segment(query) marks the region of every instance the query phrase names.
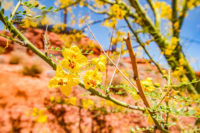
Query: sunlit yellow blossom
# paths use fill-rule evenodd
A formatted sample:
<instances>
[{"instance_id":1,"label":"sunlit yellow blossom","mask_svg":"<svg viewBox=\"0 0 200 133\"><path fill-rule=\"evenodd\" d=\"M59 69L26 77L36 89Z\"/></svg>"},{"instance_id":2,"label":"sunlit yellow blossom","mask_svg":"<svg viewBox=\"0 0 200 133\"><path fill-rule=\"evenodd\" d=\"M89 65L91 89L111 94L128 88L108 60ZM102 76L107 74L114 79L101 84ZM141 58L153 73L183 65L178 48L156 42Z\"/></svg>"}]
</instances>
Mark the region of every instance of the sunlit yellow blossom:
<instances>
[{"instance_id":1,"label":"sunlit yellow blossom","mask_svg":"<svg viewBox=\"0 0 200 133\"><path fill-rule=\"evenodd\" d=\"M44 16L41 20L41 25L49 25L50 23L50 19L45 16L45 18Z\"/></svg>"},{"instance_id":2,"label":"sunlit yellow blossom","mask_svg":"<svg viewBox=\"0 0 200 133\"><path fill-rule=\"evenodd\" d=\"M112 44L114 45L120 42L123 42L123 35L124 37L126 33L122 31L117 31L115 37L112 38Z\"/></svg>"},{"instance_id":3,"label":"sunlit yellow blossom","mask_svg":"<svg viewBox=\"0 0 200 133\"><path fill-rule=\"evenodd\" d=\"M65 103L67 104L76 105L77 99L76 97L70 97L72 98L65 99Z\"/></svg>"},{"instance_id":4,"label":"sunlit yellow blossom","mask_svg":"<svg viewBox=\"0 0 200 133\"><path fill-rule=\"evenodd\" d=\"M103 72L104 71L105 71L106 57L102 55L101 54L99 58L93 58L91 62L91 63L95 65L95 68L99 69L98 70Z\"/></svg>"},{"instance_id":5,"label":"sunlit yellow blossom","mask_svg":"<svg viewBox=\"0 0 200 133\"><path fill-rule=\"evenodd\" d=\"M62 67L70 71L71 72L77 73L79 71L81 67L87 63L87 58L84 56L82 54L80 50L77 46L73 46L70 48L66 48L63 52L64 59L61 62Z\"/></svg>"},{"instance_id":6,"label":"sunlit yellow blossom","mask_svg":"<svg viewBox=\"0 0 200 133\"><path fill-rule=\"evenodd\" d=\"M126 13L123 9L122 10L118 4L114 4L114 5L110 7L111 14L118 19L123 19Z\"/></svg>"},{"instance_id":7,"label":"sunlit yellow blossom","mask_svg":"<svg viewBox=\"0 0 200 133\"><path fill-rule=\"evenodd\" d=\"M64 8L71 4L73 1L74 0L58 0L60 4L60 8Z\"/></svg>"},{"instance_id":8,"label":"sunlit yellow blossom","mask_svg":"<svg viewBox=\"0 0 200 133\"><path fill-rule=\"evenodd\" d=\"M94 101L93 101L89 99L84 99L83 98L82 103L83 108L88 109L88 108L92 108L95 104Z\"/></svg>"},{"instance_id":9,"label":"sunlit yellow blossom","mask_svg":"<svg viewBox=\"0 0 200 133\"><path fill-rule=\"evenodd\" d=\"M171 40L171 44L167 46L167 48L165 50L165 55L166 55L170 56L176 47L179 40L178 38L174 37L172 37Z\"/></svg>"},{"instance_id":10,"label":"sunlit yellow blossom","mask_svg":"<svg viewBox=\"0 0 200 133\"><path fill-rule=\"evenodd\" d=\"M172 45L176 45L179 39L175 37L172 37L171 39L171 43Z\"/></svg>"},{"instance_id":11,"label":"sunlit yellow blossom","mask_svg":"<svg viewBox=\"0 0 200 133\"><path fill-rule=\"evenodd\" d=\"M61 90L63 94L65 94L67 96L70 94L71 90L72 87L78 85L79 81L79 80L78 76L72 73L65 73L62 68L61 66L57 66L57 71L56 69L55 77L52 78L49 82L49 88L55 88L60 87Z\"/></svg>"},{"instance_id":12,"label":"sunlit yellow blossom","mask_svg":"<svg viewBox=\"0 0 200 133\"><path fill-rule=\"evenodd\" d=\"M184 74L185 72L185 70L183 66L180 66L178 69L173 72L173 75L176 77L178 77ZM187 80L186 79L186 81L187 81Z\"/></svg>"},{"instance_id":13,"label":"sunlit yellow blossom","mask_svg":"<svg viewBox=\"0 0 200 133\"><path fill-rule=\"evenodd\" d=\"M64 31L66 27L66 24L59 23L54 25L53 26L53 31L57 32Z\"/></svg>"},{"instance_id":14,"label":"sunlit yellow blossom","mask_svg":"<svg viewBox=\"0 0 200 133\"><path fill-rule=\"evenodd\" d=\"M116 19L112 19L110 20L105 20L105 22L101 25L104 26L109 27L114 29L115 28L117 24L117 20Z\"/></svg>"},{"instance_id":15,"label":"sunlit yellow blossom","mask_svg":"<svg viewBox=\"0 0 200 133\"><path fill-rule=\"evenodd\" d=\"M171 19L171 14L172 10L170 6L171 5L169 5L165 2L155 2L155 8L157 8L161 13L160 12L161 18L164 18Z\"/></svg>"},{"instance_id":16,"label":"sunlit yellow blossom","mask_svg":"<svg viewBox=\"0 0 200 133\"><path fill-rule=\"evenodd\" d=\"M194 3L198 0L189 0L188 4L187 5L190 10L194 8L196 5L196 3Z\"/></svg>"},{"instance_id":17,"label":"sunlit yellow blossom","mask_svg":"<svg viewBox=\"0 0 200 133\"><path fill-rule=\"evenodd\" d=\"M141 83L145 91L153 91L155 88L152 81L152 78L146 78L146 79L141 81Z\"/></svg>"},{"instance_id":18,"label":"sunlit yellow blossom","mask_svg":"<svg viewBox=\"0 0 200 133\"><path fill-rule=\"evenodd\" d=\"M99 84L102 82L102 73L101 73L96 70L88 70L84 76L84 84L86 89L93 88L94 88Z\"/></svg>"},{"instance_id":19,"label":"sunlit yellow blossom","mask_svg":"<svg viewBox=\"0 0 200 133\"><path fill-rule=\"evenodd\" d=\"M40 24L36 21L32 19L28 18L25 18L21 21L23 22L22 27L26 28L33 27L37 27L38 24Z\"/></svg>"},{"instance_id":20,"label":"sunlit yellow blossom","mask_svg":"<svg viewBox=\"0 0 200 133\"><path fill-rule=\"evenodd\" d=\"M35 118L35 121L39 123L45 123L47 121L48 117L49 116L45 115L45 110L40 110L36 108L33 108L33 110L32 114Z\"/></svg>"}]
</instances>

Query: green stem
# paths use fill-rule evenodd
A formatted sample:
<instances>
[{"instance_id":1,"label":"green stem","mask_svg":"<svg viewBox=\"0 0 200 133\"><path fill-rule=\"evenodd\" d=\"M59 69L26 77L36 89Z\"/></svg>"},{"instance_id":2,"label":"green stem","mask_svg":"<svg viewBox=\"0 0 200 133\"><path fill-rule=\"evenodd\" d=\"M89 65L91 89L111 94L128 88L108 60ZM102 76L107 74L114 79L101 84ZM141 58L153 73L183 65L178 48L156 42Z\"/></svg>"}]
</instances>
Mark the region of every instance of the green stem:
<instances>
[{"instance_id":1,"label":"green stem","mask_svg":"<svg viewBox=\"0 0 200 133\"><path fill-rule=\"evenodd\" d=\"M50 65L55 71L56 67L56 64L48 57L37 48L20 32L12 23L8 21L6 17L5 18L2 11L0 11L0 19L4 24L8 30L12 33L13 33L13 36L17 36L23 43L24 41L24 45L30 49L37 55L40 57Z\"/></svg>"},{"instance_id":2,"label":"green stem","mask_svg":"<svg viewBox=\"0 0 200 133\"><path fill-rule=\"evenodd\" d=\"M21 0L19 0L15 8L12 13L11 18L10 16L9 22L11 22L17 11L21 4Z\"/></svg>"},{"instance_id":3,"label":"green stem","mask_svg":"<svg viewBox=\"0 0 200 133\"><path fill-rule=\"evenodd\" d=\"M106 95L92 88L89 88L88 91L91 92L91 93L96 95L104 99L111 101L116 104L123 107L135 110L144 111L145 111L145 109L140 107L130 105L126 103L120 101L114 98L109 95ZM82 83L79 84L79 85L84 88L85 88L84 84Z\"/></svg>"}]
</instances>

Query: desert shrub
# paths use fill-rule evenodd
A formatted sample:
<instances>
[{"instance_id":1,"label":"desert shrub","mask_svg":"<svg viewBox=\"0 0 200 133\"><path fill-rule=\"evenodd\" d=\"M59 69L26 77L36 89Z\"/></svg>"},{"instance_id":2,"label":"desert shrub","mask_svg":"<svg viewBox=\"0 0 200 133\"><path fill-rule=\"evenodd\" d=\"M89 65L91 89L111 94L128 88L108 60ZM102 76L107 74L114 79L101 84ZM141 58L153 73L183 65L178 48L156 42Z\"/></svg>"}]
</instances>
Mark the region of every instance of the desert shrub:
<instances>
[{"instance_id":1,"label":"desert shrub","mask_svg":"<svg viewBox=\"0 0 200 133\"><path fill-rule=\"evenodd\" d=\"M34 77L38 77L39 75L42 71L42 70L39 66L39 65L34 64L30 66L25 66L27 65L24 66L22 71L23 75L26 75Z\"/></svg>"},{"instance_id":2,"label":"desert shrub","mask_svg":"<svg viewBox=\"0 0 200 133\"><path fill-rule=\"evenodd\" d=\"M9 62L9 64L19 64L21 59L20 58L18 55L11 55Z\"/></svg>"}]
</instances>

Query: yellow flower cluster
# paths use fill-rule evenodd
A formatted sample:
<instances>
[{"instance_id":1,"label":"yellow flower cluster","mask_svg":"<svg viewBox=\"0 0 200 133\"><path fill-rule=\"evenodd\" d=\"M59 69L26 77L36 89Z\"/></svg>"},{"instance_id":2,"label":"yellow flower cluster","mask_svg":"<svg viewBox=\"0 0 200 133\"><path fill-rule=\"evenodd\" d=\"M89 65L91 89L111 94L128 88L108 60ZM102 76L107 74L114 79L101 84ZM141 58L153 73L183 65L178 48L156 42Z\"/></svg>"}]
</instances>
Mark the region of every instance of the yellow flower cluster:
<instances>
[{"instance_id":1,"label":"yellow flower cluster","mask_svg":"<svg viewBox=\"0 0 200 133\"><path fill-rule=\"evenodd\" d=\"M26 18L25 18L21 21L23 22L22 27L25 28L33 27L37 27L39 23L38 22L33 20L34 19Z\"/></svg>"},{"instance_id":2,"label":"yellow flower cluster","mask_svg":"<svg viewBox=\"0 0 200 133\"><path fill-rule=\"evenodd\" d=\"M74 0L58 0L58 2L56 0L55 5L58 5L58 3L60 4L60 8L64 8L71 4L73 1Z\"/></svg>"},{"instance_id":3,"label":"yellow flower cluster","mask_svg":"<svg viewBox=\"0 0 200 133\"><path fill-rule=\"evenodd\" d=\"M91 62L94 66L95 64L95 69L96 69L102 72L105 71L106 57L102 55L101 54L99 58L93 58Z\"/></svg>"},{"instance_id":4,"label":"yellow flower cluster","mask_svg":"<svg viewBox=\"0 0 200 133\"><path fill-rule=\"evenodd\" d=\"M36 108L33 108L33 110L32 114L35 118L35 121L39 123L44 123L48 120L48 116L46 115L45 114L45 110L40 110Z\"/></svg>"},{"instance_id":5,"label":"yellow flower cluster","mask_svg":"<svg viewBox=\"0 0 200 133\"><path fill-rule=\"evenodd\" d=\"M126 13L123 9L122 10L118 4L115 4L111 6L110 9L111 14L118 19L123 19L126 14Z\"/></svg>"},{"instance_id":6,"label":"yellow flower cluster","mask_svg":"<svg viewBox=\"0 0 200 133\"><path fill-rule=\"evenodd\" d=\"M71 46L70 48L66 48L64 49L62 55L63 53L64 59L59 63L61 64L57 66L55 75L49 82L49 88L55 88L60 87L62 93L66 96L67 96L70 94L71 90L72 87L78 85L80 82L80 78L81 80L79 73L80 73L80 69L87 64L88 64L87 58L83 55L82 54L80 49L76 46ZM100 58L94 58L92 62L93 62L93 65L95 65L95 69L93 70L88 70L85 74L83 78L84 82L85 89L94 88L99 84L102 82L102 73L99 71L104 71L105 69L106 58L103 56L98 57Z\"/></svg>"},{"instance_id":7,"label":"yellow flower cluster","mask_svg":"<svg viewBox=\"0 0 200 133\"><path fill-rule=\"evenodd\" d=\"M64 31L66 27L66 24L59 23L54 25L53 26L53 31L57 32Z\"/></svg>"},{"instance_id":8,"label":"yellow flower cluster","mask_svg":"<svg viewBox=\"0 0 200 133\"><path fill-rule=\"evenodd\" d=\"M122 31L118 31L117 30L116 35L113 39L112 37L112 44L114 45L120 42L123 42L123 38L126 34L126 33Z\"/></svg>"},{"instance_id":9,"label":"yellow flower cluster","mask_svg":"<svg viewBox=\"0 0 200 133\"><path fill-rule=\"evenodd\" d=\"M200 5L200 1L196 0L189 0L188 5L188 7L190 10L194 8L195 7Z\"/></svg>"},{"instance_id":10,"label":"yellow flower cluster","mask_svg":"<svg viewBox=\"0 0 200 133\"><path fill-rule=\"evenodd\" d=\"M103 24L102 22L102 26L110 27L111 28L115 29L115 28L117 25L117 20L116 19L112 19L110 20L106 20Z\"/></svg>"},{"instance_id":11,"label":"yellow flower cluster","mask_svg":"<svg viewBox=\"0 0 200 133\"><path fill-rule=\"evenodd\" d=\"M84 84L86 89L93 88L94 88L99 84L102 82L102 74L97 70L88 70L84 76Z\"/></svg>"},{"instance_id":12,"label":"yellow flower cluster","mask_svg":"<svg viewBox=\"0 0 200 133\"><path fill-rule=\"evenodd\" d=\"M159 10L161 13L161 18L164 18L171 19L171 14L172 10L170 6L171 5L169 5L165 2L156 2L155 4L155 8Z\"/></svg>"},{"instance_id":13,"label":"yellow flower cluster","mask_svg":"<svg viewBox=\"0 0 200 133\"><path fill-rule=\"evenodd\" d=\"M169 56L170 55L171 55L173 51L176 47L177 45L176 44L178 43L179 39L175 37L172 37L171 39L171 43L165 50L165 54Z\"/></svg>"},{"instance_id":14,"label":"yellow flower cluster","mask_svg":"<svg viewBox=\"0 0 200 133\"><path fill-rule=\"evenodd\" d=\"M79 78L76 74L70 73L65 72L62 67L63 66L57 66L56 73L55 72L55 77L52 78L49 82L49 88L55 88L60 87L62 93L67 96L71 93L71 89L74 85L75 86L79 84Z\"/></svg>"},{"instance_id":15,"label":"yellow flower cluster","mask_svg":"<svg viewBox=\"0 0 200 133\"><path fill-rule=\"evenodd\" d=\"M141 83L145 91L151 91L155 90L154 84L153 83L152 78L146 78L146 79L141 81Z\"/></svg>"}]
</instances>

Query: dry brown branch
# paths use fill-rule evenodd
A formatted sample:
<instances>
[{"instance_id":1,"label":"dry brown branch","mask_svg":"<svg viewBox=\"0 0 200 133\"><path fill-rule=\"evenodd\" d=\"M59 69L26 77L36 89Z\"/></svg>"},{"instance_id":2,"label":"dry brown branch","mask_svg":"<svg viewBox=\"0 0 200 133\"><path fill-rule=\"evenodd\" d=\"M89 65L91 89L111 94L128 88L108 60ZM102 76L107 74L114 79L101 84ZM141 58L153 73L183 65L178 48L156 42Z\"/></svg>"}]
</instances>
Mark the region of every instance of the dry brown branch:
<instances>
[{"instance_id":1,"label":"dry brown branch","mask_svg":"<svg viewBox=\"0 0 200 133\"><path fill-rule=\"evenodd\" d=\"M139 75L137 67L136 58L136 56L133 50L131 42L130 33L128 33L128 37L125 39L124 39L126 43L127 49L128 49L131 60L132 67L134 74L134 78L136 81L137 87L139 91L139 95L143 101L148 111L156 126L163 132L168 132L168 130L164 129L160 124L154 117L155 113L149 110L150 109L150 105L146 97L142 88L142 86L140 82Z\"/></svg>"},{"instance_id":2,"label":"dry brown branch","mask_svg":"<svg viewBox=\"0 0 200 133\"><path fill-rule=\"evenodd\" d=\"M134 52L131 44L131 40L130 33L128 33L128 37L125 39L124 39L126 43L127 48L131 59L132 68L134 73L134 79L136 82L136 84L138 88L140 97L141 97L146 107L150 108L150 106L148 102L146 97L142 88L142 85L141 85L138 72L136 60L136 56Z\"/></svg>"}]
</instances>

